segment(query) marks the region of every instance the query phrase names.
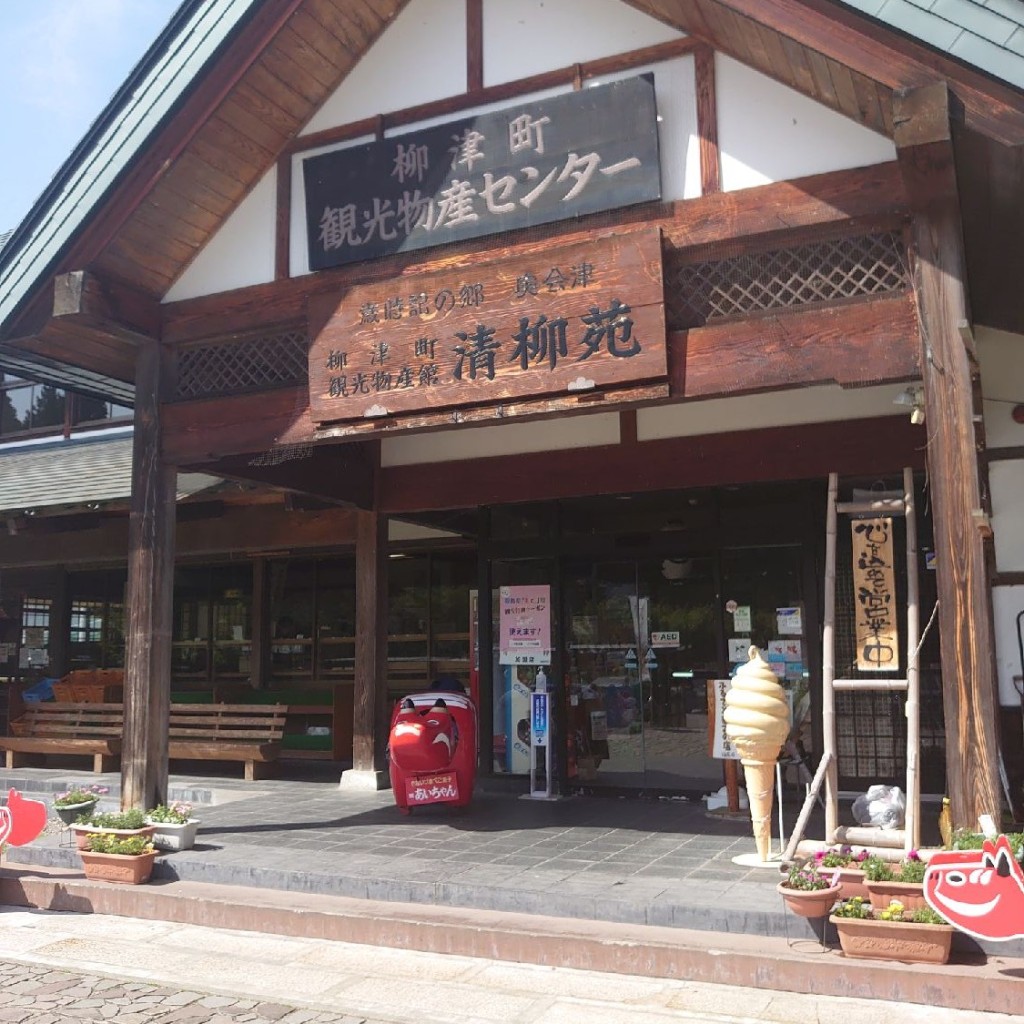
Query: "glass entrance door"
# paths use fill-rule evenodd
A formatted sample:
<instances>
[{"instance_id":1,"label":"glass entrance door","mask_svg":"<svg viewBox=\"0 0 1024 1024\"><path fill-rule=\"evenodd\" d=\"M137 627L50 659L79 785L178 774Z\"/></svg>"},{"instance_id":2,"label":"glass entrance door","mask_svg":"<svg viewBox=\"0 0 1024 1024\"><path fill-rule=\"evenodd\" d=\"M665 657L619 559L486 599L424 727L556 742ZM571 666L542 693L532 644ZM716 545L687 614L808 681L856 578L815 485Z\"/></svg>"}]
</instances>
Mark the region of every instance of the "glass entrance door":
<instances>
[{"instance_id":1,"label":"glass entrance door","mask_svg":"<svg viewBox=\"0 0 1024 1024\"><path fill-rule=\"evenodd\" d=\"M570 785L574 781L621 786L703 790L720 786L721 767L708 756L706 681L722 673L713 558L702 558L609 562L568 562L564 572Z\"/></svg>"}]
</instances>

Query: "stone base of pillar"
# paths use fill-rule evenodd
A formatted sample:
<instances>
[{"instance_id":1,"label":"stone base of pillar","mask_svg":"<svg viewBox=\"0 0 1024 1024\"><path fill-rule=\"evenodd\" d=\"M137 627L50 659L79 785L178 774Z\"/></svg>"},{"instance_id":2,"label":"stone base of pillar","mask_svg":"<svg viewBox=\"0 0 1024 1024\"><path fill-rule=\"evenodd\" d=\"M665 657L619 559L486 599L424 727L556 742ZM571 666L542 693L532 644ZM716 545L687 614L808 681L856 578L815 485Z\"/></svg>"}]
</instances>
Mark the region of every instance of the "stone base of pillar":
<instances>
[{"instance_id":1,"label":"stone base of pillar","mask_svg":"<svg viewBox=\"0 0 1024 1024\"><path fill-rule=\"evenodd\" d=\"M377 791L390 788L390 779L388 771L362 770L351 769L343 772L339 784L339 790L356 791Z\"/></svg>"}]
</instances>

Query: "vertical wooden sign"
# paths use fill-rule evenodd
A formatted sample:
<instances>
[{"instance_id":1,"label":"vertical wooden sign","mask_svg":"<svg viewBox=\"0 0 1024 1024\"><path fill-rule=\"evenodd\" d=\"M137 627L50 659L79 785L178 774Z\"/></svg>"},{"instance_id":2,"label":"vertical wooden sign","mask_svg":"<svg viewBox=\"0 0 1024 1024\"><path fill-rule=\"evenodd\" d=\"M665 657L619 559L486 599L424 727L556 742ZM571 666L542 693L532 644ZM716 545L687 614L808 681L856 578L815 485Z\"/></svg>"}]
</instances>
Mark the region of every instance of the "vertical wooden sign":
<instances>
[{"instance_id":1,"label":"vertical wooden sign","mask_svg":"<svg viewBox=\"0 0 1024 1024\"><path fill-rule=\"evenodd\" d=\"M895 605L896 596L893 560L892 521L890 517L852 520L853 577L855 614L857 670L871 672L890 672L899 670L899 639Z\"/></svg>"}]
</instances>

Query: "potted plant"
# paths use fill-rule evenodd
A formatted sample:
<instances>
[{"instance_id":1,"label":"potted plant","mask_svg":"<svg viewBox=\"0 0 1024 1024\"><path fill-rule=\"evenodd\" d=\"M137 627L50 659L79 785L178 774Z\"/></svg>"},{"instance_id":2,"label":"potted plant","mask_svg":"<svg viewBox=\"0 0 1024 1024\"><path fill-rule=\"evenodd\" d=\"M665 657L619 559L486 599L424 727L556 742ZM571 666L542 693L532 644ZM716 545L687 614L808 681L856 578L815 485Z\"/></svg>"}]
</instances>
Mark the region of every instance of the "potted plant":
<instances>
[{"instance_id":1,"label":"potted plant","mask_svg":"<svg viewBox=\"0 0 1024 1024\"><path fill-rule=\"evenodd\" d=\"M149 880L157 853L146 835L121 836L110 832L94 832L89 835L86 848L79 851L87 878L125 884L140 884Z\"/></svg>"},{"instance_id":2,"label":"potted plant","mask_svg":"<svg viewBox=\"0 0 1024 1024\"><path fill-rule=\"evenodd\" d=\"M982 849L985 838L983 834L974 832L965 828L959 828L953 833L951 847L955 850L965 850ZM1018 832L1016 833L1005 833L1018 862L1024 863L1024 833Z\"/></svg>"},{"instance_id":3,"label":"potted plant","mask_svg":"<svg viewBox=\"0 0 1024 1024\"><path fill-rule=\"evenodd\" d=\"M851 846L845 845L818 851L815 855L815 868L832 870L842 887L841 899L848 899L858 895L867 898L868 894L865 882L862 864L869 856L865 849L855 853Z\"/></svg>"},{"instance_id":4,"label":"potted plant","mask_svg":"<svg viewBox=\"0 0 1024 1024\"><path fill-rule=\"evenodd\" d=\"M910 962L944 964L948 961L954 928L927 905L912 911L898 901L892 901L882 910L875 910L859 896L839 904L828 919L836 926L843 955L859 958L883 959Z\"/></svg>"},{"instance_id":5,"label":"potted plant","mask_svg":"<svg viewBox=\"0 0 1024 1024\"><path fill-rule=\"evenodd\" d=\"M825 917L840 897L841 885L835 878L832 872L820 870L812 864L802 863L791 867L786 878L778 884L777 889L787 907L800 917Z\"/></svg>"},{"instance_id":6,"label":"potted plant","mask_svg":"<svg viewBox=\"0 0 1024 1024\"><path fill-rule=\"evenodd\" d=\"M79 850L87 849L89 838L98 833L107 833L120 837L142 836L148 840L153 832L153 826L146 824L144 813L136 808L121 812L107 812L85 816L72 824L71 829L75 832L76 845Z\"/></svg>"},{"instance_id":7,"label":"potted plant","mask_svg":"<svg viewBox=\"0 0 1024 1024\"><path fill-rule=\"evenodd\" d=\"M200 819L192 817L192 805L184 802L174 802L168 806L159 805L148 812L145 819L147 823L154 826L152 841L155 848L163 850L180 851L190 849L194 844Z\"/></svg>"},{"instance_id":8,"label":"potted plant","mask_svg":"<svg viewBox=\"0 0 1024 1024\"><path fill-rule=\"evenodd\" d=\"M56 795L53 801L54 810L64 824L71 825L84 815L88 816L92 813L101 796L109 792L108 787L93 785L82 786L73 784L69 789Z\"/></svg>"},{"instance_id":9,"label":"potted plant","mask_svg":"<svg viewBox=\"0 0 1024 1024\"><path fill-rule=\"evenodd\" d=\"M876 856L869 857L862 863L869 900L873 906L884 907L894 900L899 900L909 911L928 906L924 898L923 881L927 865L915 851L911 850L898 864L894 865Z\"/></svg>"}]
</instances>

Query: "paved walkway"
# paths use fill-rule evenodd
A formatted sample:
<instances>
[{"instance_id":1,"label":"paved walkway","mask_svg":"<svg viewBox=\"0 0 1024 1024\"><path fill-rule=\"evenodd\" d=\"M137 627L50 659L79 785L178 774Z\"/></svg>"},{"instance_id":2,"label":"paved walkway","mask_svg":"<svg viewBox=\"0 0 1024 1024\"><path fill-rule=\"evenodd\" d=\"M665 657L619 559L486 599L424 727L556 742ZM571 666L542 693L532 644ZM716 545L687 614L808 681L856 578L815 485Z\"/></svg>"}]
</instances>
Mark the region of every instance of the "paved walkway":
<instances>
[{"instance_id":1,"label":"paved walkway","mask_svg":"<svg viewBox=\"0 0 1024 1024\"><path fill-rule=\"evenodd\" d=\"M470 957L376 948L328 940L274 936L120 917L7 910L0 913L0 1021L21 1024L67 1024L103 1020L118 1024L339 1024L589 1024L804 1024L921 1024L935 1018L934 1007L871 1000L809 995L498 962ZM1023 1018L977 1012L944 1010L942 1019L962 1024L1008 1024Z\"/></svg>"},{"instance_id":2,"label":"paved walkway","mask_svg":"<svg viewBox=\"0 0 1024 1024\"><path fill-rule=\"evenodd\" d=\"M440 904L622 922L777 935L807 928L801 921L785 917L776 891L777 871L738 867L731 858L755 851L748 820L729 820L707 814L703 804L682 800L582 797L547 803L484 792L464 811L442 806L415 809L408 818L399 814L390 793L339 792L336 774L304 781L271 780L245 784L235 780L174 777L171 790L202 804L200 841L194 850L159 858L155 876L406 902ZM54 831L27 847L7 850L6 863L79 867L68 837ZM16 785L29 795L35 787L58 788L84 775L23 768L0 778L0 788Z\"/></svg>"}]
</instances>

